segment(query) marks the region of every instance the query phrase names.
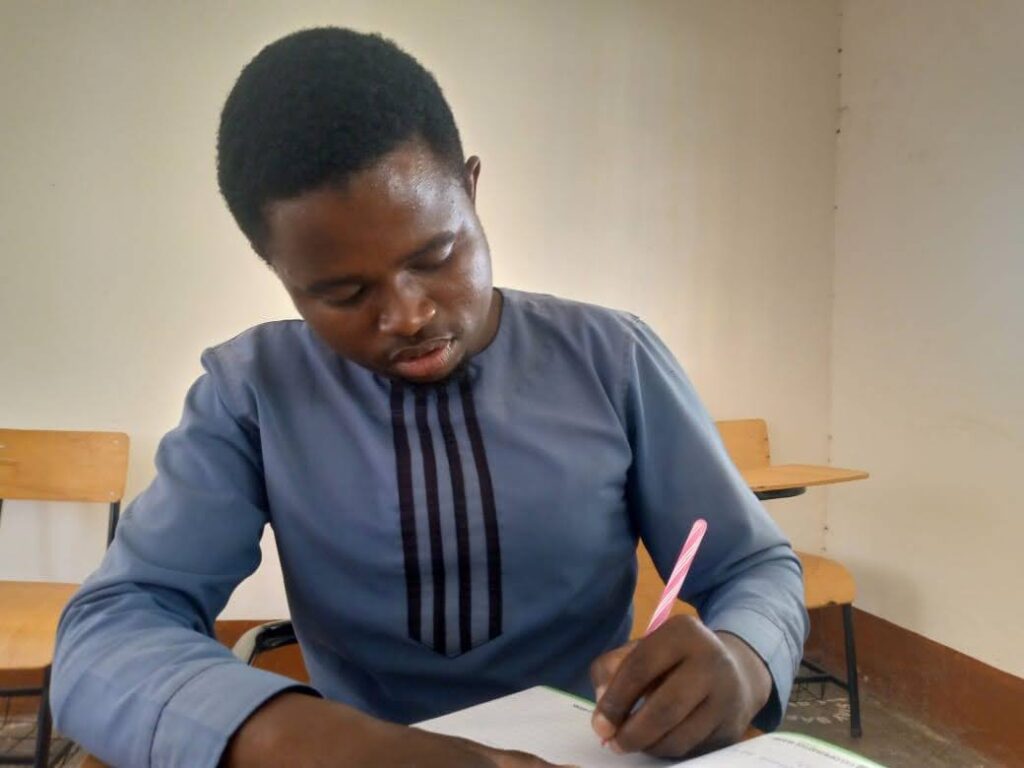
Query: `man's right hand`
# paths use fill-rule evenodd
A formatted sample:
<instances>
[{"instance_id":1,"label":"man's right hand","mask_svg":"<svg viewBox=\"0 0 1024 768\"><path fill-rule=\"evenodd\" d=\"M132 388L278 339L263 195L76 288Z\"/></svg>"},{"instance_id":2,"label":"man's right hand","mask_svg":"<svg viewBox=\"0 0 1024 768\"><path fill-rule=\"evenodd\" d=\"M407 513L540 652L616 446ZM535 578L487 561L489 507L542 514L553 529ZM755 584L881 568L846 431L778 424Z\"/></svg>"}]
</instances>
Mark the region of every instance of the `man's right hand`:
<instances>
[{"instance_id":1,"label":"man's right hand","mask_svg":"<svg viewBox=\"0 0 1024 768\"><path fill-rule=\"evenodd\" d=\"M466 740L439 735L378 720L345 705L294 692L286 692L267 701L245 721L229 742L221 764L226 768L278 768L283 765L299 768L514 768L557 768L546 761L526 753L497 750Z\"/></svg>"}]
</instances>

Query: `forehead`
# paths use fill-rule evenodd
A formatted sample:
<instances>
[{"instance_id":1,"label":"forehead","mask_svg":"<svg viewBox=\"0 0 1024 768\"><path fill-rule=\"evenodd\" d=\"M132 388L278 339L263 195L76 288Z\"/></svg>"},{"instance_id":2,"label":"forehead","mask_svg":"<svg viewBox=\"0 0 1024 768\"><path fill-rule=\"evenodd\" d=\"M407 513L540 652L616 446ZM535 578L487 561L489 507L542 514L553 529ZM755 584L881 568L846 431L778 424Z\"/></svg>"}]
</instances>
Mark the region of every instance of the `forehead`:
<instances>
[{"instance_id":1,"label":"forehead","mask_svg":"<svg viewBox=\"0 0 1024 768\"><path fill-rule=\"evenodd\" d=\"M330 257L415 249L440 229L450 228L468 200L460 181L426 149L411 145L392 152L371 168L352 175L342 185L326 185L291 199L270 203L265 210L268 231L267 250L272 262L278 264Z\"/></svg>"}]
</instances>

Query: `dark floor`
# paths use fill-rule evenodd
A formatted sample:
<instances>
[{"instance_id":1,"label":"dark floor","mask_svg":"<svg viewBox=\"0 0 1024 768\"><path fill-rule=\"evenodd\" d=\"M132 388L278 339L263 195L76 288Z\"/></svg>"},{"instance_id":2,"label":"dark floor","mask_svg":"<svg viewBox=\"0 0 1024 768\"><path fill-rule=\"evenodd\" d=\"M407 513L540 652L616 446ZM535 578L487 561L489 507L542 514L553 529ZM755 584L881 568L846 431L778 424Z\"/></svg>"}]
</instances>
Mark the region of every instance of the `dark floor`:
<instances>
[{"instance_id":1,"label":"dark floor","mask_svg":"<svg viewBox=\"0 0 1024 768\"><path fill-rule=\"evenodd\" d=\"M34 717L13 716L9 714L9 700L0 699L0 754L5 756L11 753L28 756L33 754L35 746L36 721ZM50 753L53 767L69 768L79 765L82 759L72 745L58 736L51 742ZM0 765L4 765L4 760L0 756Z\"/></svg>"},{"instance_id":2,"label":"dark floor","mask_svg":"<svg viewBox=\"0 0 1024 768\"><path fill-rule=\"evenodd\" d=\"M797 686L791 698L781 730L804 733L838 745L876 761L888 768L1010 768L982 756L956 741L947 738L919 722L888 707L877 699L862 693L861 700L862 737L852 738L849 731L850 711L845 691L833 685L810 684Z\"/></svg>"},{"instance_id":3,"label":"dark floor","mask_svg":"<svg viewBox=\"0 0 1024 768\"><path fill-rule=\"evenodd\" d=\"M845 692L834 686L798 686L791 699L782 729L808 734L839 745L877 761L888 768L1009 768L980 756L966 747L887 707L869 695L861 697L863 736L858 739L851 738L849 732L849 709ZM0 721L0 753L15 749L31 754L34 744L35 719L1 716ZM73 752L56 764L67 768L76 768L83 758ZM53 745L53 753L57 754L63 743L62 739ZM0 703L0 716L5 711Z\"/></svg>"}]
</instances>

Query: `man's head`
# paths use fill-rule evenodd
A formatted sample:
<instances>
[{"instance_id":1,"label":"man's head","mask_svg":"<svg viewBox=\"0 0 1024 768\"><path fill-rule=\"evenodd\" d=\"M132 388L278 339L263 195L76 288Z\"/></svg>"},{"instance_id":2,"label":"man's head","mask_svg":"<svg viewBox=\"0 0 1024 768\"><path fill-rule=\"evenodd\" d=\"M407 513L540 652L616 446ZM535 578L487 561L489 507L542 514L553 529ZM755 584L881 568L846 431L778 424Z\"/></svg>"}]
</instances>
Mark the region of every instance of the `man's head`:
<instances>
[{"instance_id":1,"label":"man's head","mask_svg":"<svg viewBox=\"0 0 1024 768\"><path fill-rule=\"evenodd\" d=\"M246 66L224 105L218 138L218 177L221 190L235 219L257 253L275 270L311 328L339 354L384 375L421 381L441 380L490 341L496 329L499 306L492 298L489 252L474 206L480 164L476 157L465 161L455 121L435 79L410 56L382 37L325 27L296 33L268 45Z\"/></svg>"}]
</instances>

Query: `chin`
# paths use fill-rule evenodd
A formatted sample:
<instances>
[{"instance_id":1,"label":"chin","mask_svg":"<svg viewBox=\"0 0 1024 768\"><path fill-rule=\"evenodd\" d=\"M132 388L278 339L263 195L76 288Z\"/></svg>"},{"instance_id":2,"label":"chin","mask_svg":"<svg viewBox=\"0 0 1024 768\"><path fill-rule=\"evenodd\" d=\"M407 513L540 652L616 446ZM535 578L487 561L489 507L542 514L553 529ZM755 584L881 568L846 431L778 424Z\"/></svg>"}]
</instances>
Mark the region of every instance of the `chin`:
<instances>
[{"instance_id":1,"label":"chin","mask_svg":"<svg viewBox=\"0 0 1024 768\"><path fill-rule=\"evenodd\" d=\"M409 378L398 375L394 373L389 373L383 374L392 380L412 385L439 387L446 385L451 382L458 380L465 376L469 366L469 357L463 356L453 367L446 371L434 376L422 378Z\"/></svg>"}]
</instances>

